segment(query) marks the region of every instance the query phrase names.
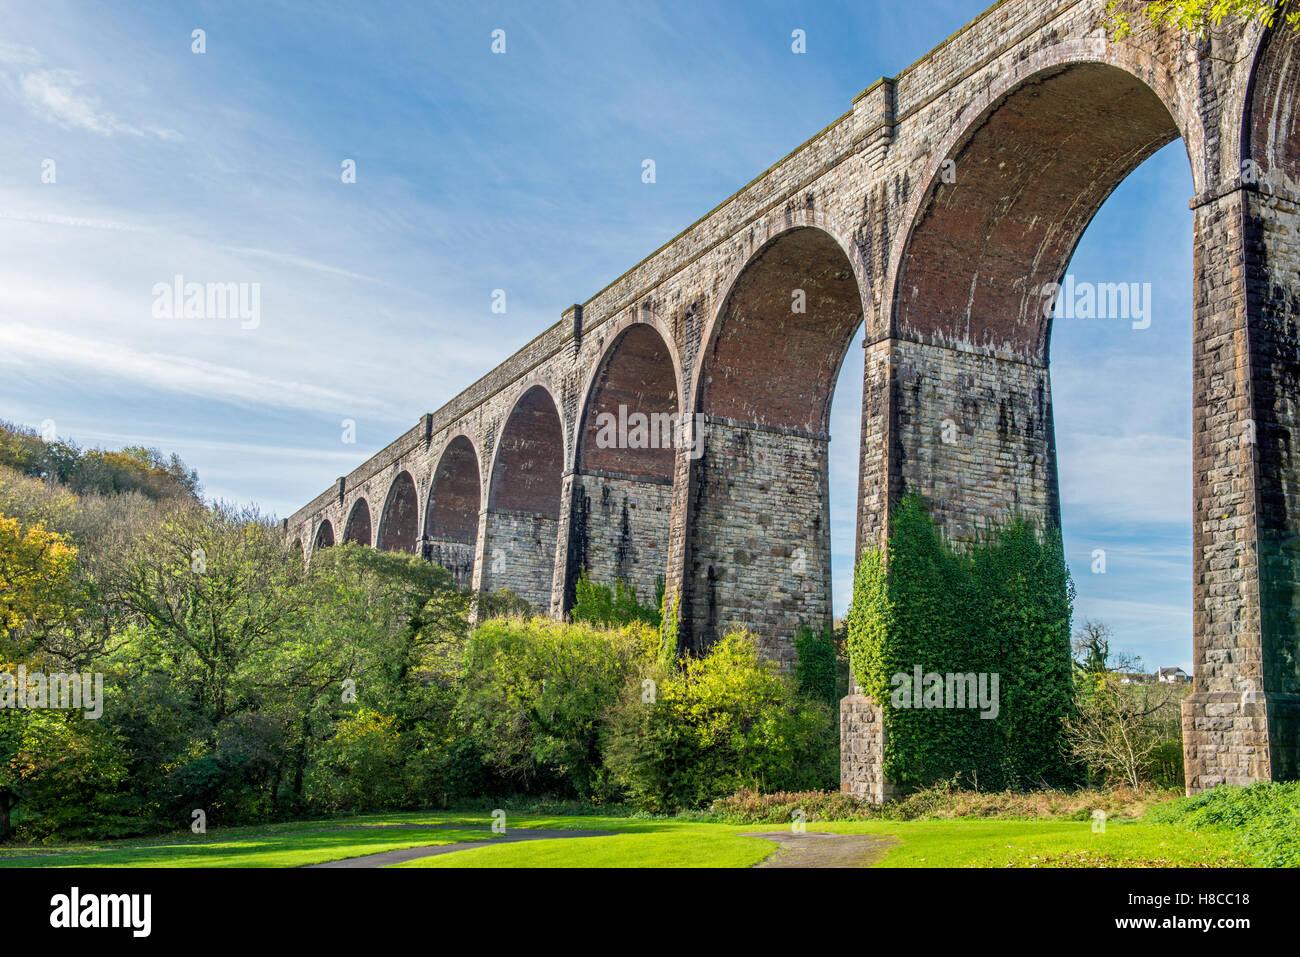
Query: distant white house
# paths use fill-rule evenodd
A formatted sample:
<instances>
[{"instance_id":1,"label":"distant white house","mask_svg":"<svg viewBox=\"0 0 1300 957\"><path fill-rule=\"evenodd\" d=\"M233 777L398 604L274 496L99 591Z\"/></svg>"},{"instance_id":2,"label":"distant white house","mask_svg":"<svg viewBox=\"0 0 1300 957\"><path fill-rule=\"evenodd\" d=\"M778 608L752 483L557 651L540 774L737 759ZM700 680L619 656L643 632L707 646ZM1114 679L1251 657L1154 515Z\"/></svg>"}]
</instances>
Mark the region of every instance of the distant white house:
<instances>
[{"instance_id":1,"label":"distant white house","mask_svg":"<svg viewBox=\"0 0 1300 957\"><path fill-rule=\"evenodd\" d=\"M1191 682L1191 677L1180 667L1165 667L1158 670L1155 677L1158 682L1169 684L1185 684Z\"/></svg>"},{"instance_id":2,"label":"distant white house","mask_svg":"<svg viewBox=\"0 0 1300 957\"><path fill-rule=\"evenodd\" d=\"M1155 676L1148 674L1137 672L1132 673L1124 673L1119 682L1124 685L1133 685L1154 683Z\"/></svg>"}]
</instances>

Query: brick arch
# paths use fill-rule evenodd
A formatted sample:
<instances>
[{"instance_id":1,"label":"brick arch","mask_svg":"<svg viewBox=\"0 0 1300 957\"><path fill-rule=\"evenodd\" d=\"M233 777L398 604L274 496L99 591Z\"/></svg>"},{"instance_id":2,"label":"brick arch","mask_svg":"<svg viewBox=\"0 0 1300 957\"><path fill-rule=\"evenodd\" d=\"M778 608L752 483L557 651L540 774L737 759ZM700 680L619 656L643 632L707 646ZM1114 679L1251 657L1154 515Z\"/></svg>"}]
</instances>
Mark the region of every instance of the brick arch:
<instances>
[{"instance_id":1,"label":"brick arch","mask_svg":"<svg viewBox=\"0 0 1300 957\"><path fill-rule=\"evenodd\" d=\"M367 500L363 498L358 498L349 513L345 526L343 542L353 542L368 546L373 544L371 513Z\"/></svg>"},{"instance_id":2,"label":"brick arch","mask_svg":"<svg viewBox=\"0 0 1300 957\"><path fill-rule=\"evenodd\" d=\"M852 255L838 237L822 227L796 226L773 235L751 255L733 279L705 337L693 408L704 415L703 455L690 466L681 612L684 646L698 653L730 629L743 626L756 632L769 655L789 666L794 660L793 640L801 626L824 627L831 623L829 486L827 476L830 406L839 369L864 316L863 291ZM794 290L802 290L802 312L794 311Z\"/></svg>"},{"instance_id":3,"label":"brick arch","mask_svg":"<svg viewBox=\"0 0 1300 957\"><path fill-rule=\"evenodd\" d=\"M893 286L892 331L896 338L975 349L1045 363L1050 345L1050 289L1060 281L1086 228L1113 190L1146 159L1181 135L1178 121L1152 87L1125 69L1093 60L1056 64L1024 78L1004 92L971 121L943 155L911 219ZM944 182L944 163L956 180Z\"/></svg>"},{"instance_id":4,"label":"brick arch","mask_svg":"<svg viewBox=\"0 0 1300 957\"><path fill-rule=\"evenodd\" d=\"M576 456L578 469L616 473L671 481L675 456L674 449L661 442L654 448L602 448L598 436L602 415L608 413L618 417L620 406L626 409L626 420L632 416L677 415L681 410L681 378L676 351L661 324L632 320L620 328L616 327L607 343L588 383L580 408Z\"/></svg>"},{"instance_id":5,"label":"brick arch","mask_svg":"<svg viewBox=\"0 0 1300 957\"><path fill-rule=\"evenodd\" d=\"M396 551L411 554L417 554L419 539L419 500L414 480L409 472L404 470L395 477L389 488L381 514L376 546L382 551Z\"/></svg>"},{"instance_id":6,"label":"brick arch","mask_svg":"<svg viewBox=\"0 0 1300 957\"><path fill-rule=\"evenodd\" d=\"M335 536L332 523L328 519L324 519L321 523L316 532L313 547L313 552L320 549L331 547L335 544Z\"/></svg>"},{"instance_id":7,"label":"brick arch","mask_svg":"<svg viewBox=\"0 0 1300 957\"><path fill-rule=\"evenodd\" d=\"M560 407L547 383L532 381L522 386L498 435L490 473L484 543L484 565L479 576L483 590L508 588L543 612L549 608L563 493L563 476L567 445Z\"/></svg>"},{"instance_id":8,"label":"brick arch","mask_svg":"<svg viewBox=\"0 0 1300 957\"><path fill-rule=\"evenodd\" d=\"M691 410L740 420L826 433L833 388L851 336L865 315L871 273L862 260L862 250L834 218L807 208L784 217L784 228L777 228L735 266L723 285L724 292L702 336L689 393ZM793 313L793 289L803 289L807 295L805 313ZM744 382L751 372L762 374L757 390Z\"/></svg>"},{"instance_id":9,"label":"brick arch","mask_svg":"<svg viewBox=\"0 0 1300 957\"><path fill-rule=\"evenodd\" d=\"M524 387L516 397L498 435L493 457L488 499L490 509L528 512L558 518L560 503L560 490L566 453L564 431L559 404L548 385L537 382Z\"/></svg>"},{"instance_id":10,"label":"brick arch","mask_svg":"<svg viewBox=\"0 0 1300 957\"><path fill-rule=\"evenodd\" d=\"M424 529L424 557L446 568L461 585L467 586L472 582L482 500L482 484L477 446L467 434L459 433L451 438L444 447L431 477Z\"/></svg>"}]
</instances>

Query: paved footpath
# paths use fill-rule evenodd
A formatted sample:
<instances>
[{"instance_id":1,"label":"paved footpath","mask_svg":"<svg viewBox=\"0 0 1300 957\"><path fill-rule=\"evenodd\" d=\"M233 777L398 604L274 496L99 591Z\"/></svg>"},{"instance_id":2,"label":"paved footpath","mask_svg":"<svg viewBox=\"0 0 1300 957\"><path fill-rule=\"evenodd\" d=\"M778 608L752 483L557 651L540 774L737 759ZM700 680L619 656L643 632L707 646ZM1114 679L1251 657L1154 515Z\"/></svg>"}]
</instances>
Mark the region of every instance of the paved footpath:
<instances>
[{"instance_id":1,"label":"paved footpath","mask_svg":"<svg viewBox=\"0 0 1300 957\"><path fill-rule=\"evenodd\" d=\"M769 840L780 846L776 852L754 866L760 868L855 868L868 867L883 858L889 849L899 843L892 838L869 835L843 835L809 831L804 833L782 832L757 832L744 835Z\"/></svg>"}]
</instances>

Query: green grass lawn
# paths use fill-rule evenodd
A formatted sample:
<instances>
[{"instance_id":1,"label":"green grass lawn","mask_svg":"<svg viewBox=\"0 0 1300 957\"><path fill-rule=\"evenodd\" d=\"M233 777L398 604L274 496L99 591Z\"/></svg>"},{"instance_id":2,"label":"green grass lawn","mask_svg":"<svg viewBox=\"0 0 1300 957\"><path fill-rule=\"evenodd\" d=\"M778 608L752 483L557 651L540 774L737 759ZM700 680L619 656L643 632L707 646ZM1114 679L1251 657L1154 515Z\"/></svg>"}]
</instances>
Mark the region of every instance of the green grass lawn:
<instances>
[{"instance_id":1,"label":"green grass lawn","mask_svg":"<svg viewBox=\"0 0 1300 957\"><path fill-rule=\"evenodd\" d=\"M0 867L293 867L406 848L481 840L491 837L491 830L446 830L433 825L416 827L383 827L382 823L408 823L392 821L367 821L363 826L355 818L347 821L289 825L275 828L248 828L214 829L210 835L186 835L136 842L107 842L63 848L16 848L0 852Z\"/></svg>"},{"instance_id":2,"label":"green grass lawn","mask_svg":"<svg viewBox=\"0 0 1300 957\"><path fill-rule=\"evenodd\" d=\"M593 829L628 831L613 836L503 844L416 860L392 866L445 868L452 867L489 868L501 867L590 868L649 867L666 868L693 867L722 868L745 868L758 863L775 850L773 843L762 839L742 836L742 832L756 829L695 822L631 822L604 818L590 822L580 818L581 826ZM515 825L519 827L542 826L530 821ZM555 819L548 819L546 827L558 826Z\"/></svg>"},{"instance_id":3,"label":"green grass lawn","mask_svg":"<svg viewBox=\"0 0 1300 957\"><path fill-rule=\"evenodd\" d=\"M1230 840L1223 836L1196 835L1176 827L1121 820L1107 822L1105 833L1093 834L1090 821L1051 819L1022 820L1008 819L960 819L900 822L872 822L861 825L866 832L892 835L901 841L878 866L887 867L1001 867L1198 866L1242 866L1246 863L1233 854Z\"/></svg>"},{"instance_id":4,"label":"green grass lawn","mask_svg":"<svg viewBox=\"0 0 1300 957\"><path fill-rule=\"evenodd\" d=\"M817 823L807 825L810 831L880 835L897 841L877 867L970 867L1243 866L1246 862L1234 855L1229 841L1219 836L1192 835L1178 828L1130 821L1109 821L1104 834L1092 834L1091 821L998 819L937 820L933 821ZM668 821L644 823L633 832L613 837L568 841L550 840L472 849L395 865L401 867L743 867L755 865L775 849L771 843L742 834L785 829L779 825L742 826ZM613 830L615 823L602 818L599 827Z\"/></svg>"},{"instance_id":5,"label":"green grass lawn","mask_svg":"<svg viewBox=\"0 0 1300 957\"><path fill-rule=\"evenodd\" d=\"M877 867L1240 866L1251 863L1233 851L1228 835L1196 834L1176 826L1121 819L1108 820L1105 833L1094 834L1089 820L968 818L920 821L874 821L808 824L809 830L886 836L897 842ZM491 845L490 817L486 814L410 812L251 828L214 829L210 834L46 848L10 848L0 852L0 867L128 866L287 867L410 847L476 841ZM614 836L510 843L469 849L398 865L407 867L752 867L775 850L773 843L744 834L785 829L789 825L734 825L678 819L644 819L623 817L517 815L508 819L509 827L617 831ZM451 824L474 828L470 830L446 829Z\"/></svg>"}]
</instances>

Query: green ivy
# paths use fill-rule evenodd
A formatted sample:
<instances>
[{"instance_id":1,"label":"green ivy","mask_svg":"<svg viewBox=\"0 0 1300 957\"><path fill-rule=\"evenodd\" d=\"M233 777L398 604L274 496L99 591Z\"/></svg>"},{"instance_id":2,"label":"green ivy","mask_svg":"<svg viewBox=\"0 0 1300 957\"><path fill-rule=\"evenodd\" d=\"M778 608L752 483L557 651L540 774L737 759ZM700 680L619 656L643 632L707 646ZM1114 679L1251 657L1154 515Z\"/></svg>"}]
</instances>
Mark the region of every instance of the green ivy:
<instances>
[{"instance_id":1,"label":"green ivy","mask_svg":"<svg viewBox=\"0 0 1300 957\"><path fill-rule=\"evenodd\" d=\"M878 550L865 551L856 572L853 599L848 618L849 648L855 680L883 709L887 731L884 770L891 782L908 789L956 779L980 789L1024 788L1065 783L1074 774L1065 756L1061 725L1071 703L1070 618L1074 594L1058 533L1038 534L1032 524L1018 516L962 551L945 542L918 496L904 497L893 519L887 557ZM911 675L917 665L923 673L999 675L999 709L996 719L983 719L978 708L912 708L904 695L896 704L896 675Z\"/></svg>"}]
</instances>

